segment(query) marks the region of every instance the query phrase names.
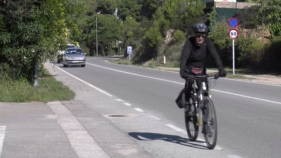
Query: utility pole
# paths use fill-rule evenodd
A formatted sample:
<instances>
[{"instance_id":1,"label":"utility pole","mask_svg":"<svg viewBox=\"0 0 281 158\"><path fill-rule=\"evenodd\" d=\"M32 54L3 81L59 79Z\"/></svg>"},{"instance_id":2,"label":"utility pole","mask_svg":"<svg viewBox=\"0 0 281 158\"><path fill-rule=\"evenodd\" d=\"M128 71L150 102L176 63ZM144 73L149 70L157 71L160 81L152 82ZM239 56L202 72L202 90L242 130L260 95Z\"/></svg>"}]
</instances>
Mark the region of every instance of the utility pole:
<instances>
[{"instance_id":1,"label":"utility pole","mask_svg":"<svg viewBox=\"0 0 281 158\"><path fill-rule=\"evenodd\" d=\"M97 20L98 13L96 13L96 56L98 56L98 34L97 29L98 25Z\"/></svg>"}]
</instances>

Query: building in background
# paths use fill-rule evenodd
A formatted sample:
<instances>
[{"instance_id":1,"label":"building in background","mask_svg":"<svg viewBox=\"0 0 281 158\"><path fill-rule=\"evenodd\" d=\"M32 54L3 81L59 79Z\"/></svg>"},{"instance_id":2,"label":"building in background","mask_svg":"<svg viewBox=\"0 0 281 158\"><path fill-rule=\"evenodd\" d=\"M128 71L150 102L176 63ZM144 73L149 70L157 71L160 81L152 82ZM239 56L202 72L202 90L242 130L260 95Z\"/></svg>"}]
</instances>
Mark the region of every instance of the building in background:
<instances>
[{"instance_id":1,"label":"building in background","mask_svg":"<svg viewBox=\"0 0 281 158\"><path fill-rule=\"evenodd\" d=\"M207 13L211 12L214 8L217 14L217 20L227 21L229 18L235 16L239 10L245 9L252 6L257 5L257 3L242 2L238 2L235 0L203 0L201 1L205 3L205 13Z\"/></svg>"}]
</instances>

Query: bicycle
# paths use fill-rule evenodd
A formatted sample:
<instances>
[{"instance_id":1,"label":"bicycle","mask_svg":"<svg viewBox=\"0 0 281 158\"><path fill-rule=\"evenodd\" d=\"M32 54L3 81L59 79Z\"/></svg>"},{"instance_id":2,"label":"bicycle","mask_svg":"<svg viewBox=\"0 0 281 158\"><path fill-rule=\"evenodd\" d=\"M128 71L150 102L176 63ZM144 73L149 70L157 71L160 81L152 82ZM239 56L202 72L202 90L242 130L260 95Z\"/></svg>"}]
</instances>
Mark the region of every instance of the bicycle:
<instances>
[{"instance_id":1,"label":"bicycle","mask_svg":"<svg viewBox=\"0 0 281 158\"><path fill-rule=\"evenodd\" d=\"M195 76L193 78L189 78L190 81L193 82L190 100L188 101L189 105L185 106L185 120L186 128L188 136L191 141L196 141L196 140L198 136L199 127L202 126L202 132L204 135L205 141L206 139L207 148L212 149L216 146L218 132L217 121L216 113L213 101L212 102L211 95L209 89L208 82L208 78L212 78L216 79L219 78L219 74L213 74L209 75L205 75ZM183 94L183 99L185 99L185 97Z\"/></svg>"}]
</instances>

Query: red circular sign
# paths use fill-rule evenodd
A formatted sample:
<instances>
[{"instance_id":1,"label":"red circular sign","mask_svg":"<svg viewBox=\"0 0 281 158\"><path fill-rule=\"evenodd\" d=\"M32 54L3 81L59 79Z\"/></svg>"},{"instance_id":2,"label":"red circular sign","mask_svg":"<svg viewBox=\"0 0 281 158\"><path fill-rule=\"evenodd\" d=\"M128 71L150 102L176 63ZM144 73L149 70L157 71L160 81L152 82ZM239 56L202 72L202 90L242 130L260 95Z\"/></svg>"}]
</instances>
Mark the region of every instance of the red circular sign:
<instances>
[{"instance_id":1,"label":"red circular sign","mask_svg":"<svg viewBox=\"0 0 281 158\"><path fill-rule=\"evenodd\" d=\"M239 34L237 30L235 29L231 29L228 33L229 37L232 39L236 39L237 38Z\"/></svg>"}]
</instances>

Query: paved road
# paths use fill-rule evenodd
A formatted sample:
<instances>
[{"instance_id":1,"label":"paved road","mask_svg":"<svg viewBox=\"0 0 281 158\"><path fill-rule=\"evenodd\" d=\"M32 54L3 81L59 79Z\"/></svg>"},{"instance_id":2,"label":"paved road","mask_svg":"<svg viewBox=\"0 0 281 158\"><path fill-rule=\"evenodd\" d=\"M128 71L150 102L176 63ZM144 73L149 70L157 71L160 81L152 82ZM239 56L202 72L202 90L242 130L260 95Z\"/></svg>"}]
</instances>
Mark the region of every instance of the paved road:
<instances>
[{"instance_id":1,"label":"paved road","mask_svg":"<svg viewBox=\"0 0 281 158\"><path fill-rule=\"evenodd\" d=\"M281 128L280 124L281 116L281 87L237 81L225 79L211 82L213 89L213 98L216 106L219 124L219 137L218 144L224 151L228 151L232 155L243 157L280 157L279 147L281 146ZM75 67L63 68L59 65L58 66L64 70L95 86L141 109L152 115L164 120L168 121L173 125L181 129L185 129L183 118L183 111L177 108L174 101L182 87L184 83L177 73L141 68L132 66L118 65L105 62L106 58L88 58L86 68Z\"/></svg>"},{"instance_id":2,"label":"paved road","mask_svg":"<svg viewBox=\"0 0 281 158\"><path fill-rule=\"evenodd\" d=\"M55 78L71 88L76 94L75 100L46 103L0 103L0 152L1 158L54 158L58 157L89 158L95 157L100 158L180 158L184 157L197 158L205 157L212 158L225 158L280 157L281 135L280 119L281 107L281 87L223 79L211 82L213 88L212 95L216 107L219 124L219 138L217 147L213 150L208 150L202 137L196 142L189 141L184 128L183 111L178 109L174 101L183 86L184 82L177 73L130 66L112 64L104 61L112 58L88 58L86 68L72 67L63 68L61 64L52 65L46 64L47 68Z\"/></svg>"}]
</instances>

